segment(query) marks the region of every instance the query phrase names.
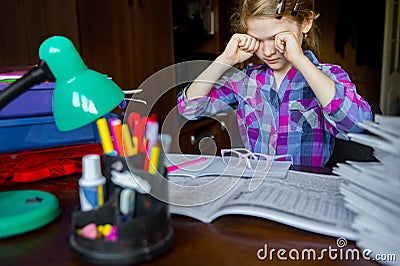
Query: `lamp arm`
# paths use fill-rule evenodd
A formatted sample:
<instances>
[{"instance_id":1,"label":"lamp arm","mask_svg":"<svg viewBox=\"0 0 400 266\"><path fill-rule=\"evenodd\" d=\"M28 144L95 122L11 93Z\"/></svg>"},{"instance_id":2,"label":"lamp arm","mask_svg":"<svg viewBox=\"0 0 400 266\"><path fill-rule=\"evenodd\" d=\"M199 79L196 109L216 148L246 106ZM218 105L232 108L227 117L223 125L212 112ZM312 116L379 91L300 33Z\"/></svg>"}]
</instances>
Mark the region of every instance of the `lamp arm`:
<instances>
[{"instance_id":1,"label":"lamp arm","mask_svg":"<svg viewBox=\"0 0 400 266\"><path fill-rule=\"evenodd\" d=\"M29 71L23 76L14 82L10 85L4 90L0 93L0 109L1 109L14 99L27 90L33 86L37 84L41 83L45 81L56 81L52 73L45 62L45 61L41 60L37 66Z\"/></svg>"}]
</instances>

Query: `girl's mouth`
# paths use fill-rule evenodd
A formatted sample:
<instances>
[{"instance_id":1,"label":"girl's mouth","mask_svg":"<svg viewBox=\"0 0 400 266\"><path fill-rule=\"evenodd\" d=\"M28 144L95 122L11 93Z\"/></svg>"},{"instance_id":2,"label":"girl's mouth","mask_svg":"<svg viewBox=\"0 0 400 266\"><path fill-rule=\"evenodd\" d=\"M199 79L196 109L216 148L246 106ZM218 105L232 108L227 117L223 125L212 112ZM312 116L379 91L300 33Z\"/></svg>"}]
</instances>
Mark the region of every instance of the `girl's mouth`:
<instances>
[{"instance_id":1,"label":"girl's mouth","mask_svg":"<svg viewBox=\"0 0 400 266\"><path fill-rule=\"evenodd\" d=\"M269 64L273 64L278 62L278 61L277 57L276 59L266 59L266 62Z\"/></svg>"}]
</instances>

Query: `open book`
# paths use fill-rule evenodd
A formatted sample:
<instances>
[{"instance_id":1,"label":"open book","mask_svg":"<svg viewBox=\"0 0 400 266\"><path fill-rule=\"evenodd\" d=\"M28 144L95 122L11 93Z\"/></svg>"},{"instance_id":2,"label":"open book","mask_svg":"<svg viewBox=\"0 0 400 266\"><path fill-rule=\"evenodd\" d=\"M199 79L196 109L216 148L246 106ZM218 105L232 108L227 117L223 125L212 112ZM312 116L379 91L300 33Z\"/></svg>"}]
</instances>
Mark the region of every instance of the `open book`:
<instances>
[{"instance_id":1,"label":"open book","mask_svg":"<svg viewBox=\"0 0 400 266\"><path fill-rule=\"evenodd\" d=\"M221 157L219 156L187 154L180 154L168 153L166 156L166 161L165 163L166 167L173 165L179 165L186 162L200 158L204 158L205 159L197 163L182 167L178 169L168 173L168 176L185 176L195 178L200 177L224 175L225 176L231 176L249 178L263 178L268 177L281 178L285 178L288 171L292 163L289 161L273 161L270 166L265 170L252 170L246 167L245 160L238 166L226 166Z\"/></svg>"},{"instance_id":2,"label":"open book","mask_svg":"<svg viewBox=\"0 0 400 266\"><path fill-rule=\"evenodd\" d=\"M211 222L221 216L231 214L254 216L267 219L305 230L322 234L354 240L357 235L351 226L355 214L344 207L344 200L339 190L340 184L343 182L343 178L333 175L316 174L289 170L285 178L266 178L253 192L249 188L251 178L238 178L225 176L196 178L173 176L169 178L172 185L169 185L170 213L188 216L207 223Z\"/></svg>"}]
</instances>

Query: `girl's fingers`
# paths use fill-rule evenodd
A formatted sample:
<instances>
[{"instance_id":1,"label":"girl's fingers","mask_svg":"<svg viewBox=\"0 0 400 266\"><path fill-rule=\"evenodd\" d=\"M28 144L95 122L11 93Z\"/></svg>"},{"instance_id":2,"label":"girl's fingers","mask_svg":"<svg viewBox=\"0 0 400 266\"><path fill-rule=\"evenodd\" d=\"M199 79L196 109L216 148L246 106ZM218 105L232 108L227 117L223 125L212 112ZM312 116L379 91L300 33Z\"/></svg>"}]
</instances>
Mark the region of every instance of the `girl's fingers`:
<instances>
[{"instance_id":1,"label":"girl's fingers","mask_svg":"<svg viewBox=\"0 0 400 266\"><path fill-rule=\"evenodd\" d=\"M247 43L247 38L245 36L241 36L240 35L239 40L238 46L241 48L245 48Z\"/></svg>"},{"instance_id":2,"label":"girl's fingers","mask_svg":"<svg viewBox=\"0 0 400 266\"><path fill-rule=\"evenodd\" d=\"M286 49L287 41L286 37L283 35L278 36L277 34L275 41L275 45L277 49L280 53L284 53Z\"/></svg>"},{"instance_id":3,"label":"girl's fingers","mask_svg":"<svg viewBox=\"0 0 400 266\"><path fill-rule=\"evenodd\" d=\"M279 51L277 52L284 53L285 51L285 43L283 42L279 42L277 43L276 44L276 49Z\"/></svg>"},{"instance_id":4,"label":"girl's fingers","mask_svg":"<svg viewBox=\"0 0 400 266\"><path fill-rule=\"evenodd\" d=\"M256 51L258 49L259 41L254 38L252 38L251 45L251 49L252 51Z\"/></svg>"},{"instance_id":5,"label":"girl's fingers","mask_svg":"<svg viewBox=\"0 0 400 266\"><path fill-rule=\"evenodd\" d=\"M258 42L256 39L249 36L248 37L246 36L241 39L239 43L239 48L244 51L247 52L254 52L258 47Z\"/></svg>"}]
</instances>

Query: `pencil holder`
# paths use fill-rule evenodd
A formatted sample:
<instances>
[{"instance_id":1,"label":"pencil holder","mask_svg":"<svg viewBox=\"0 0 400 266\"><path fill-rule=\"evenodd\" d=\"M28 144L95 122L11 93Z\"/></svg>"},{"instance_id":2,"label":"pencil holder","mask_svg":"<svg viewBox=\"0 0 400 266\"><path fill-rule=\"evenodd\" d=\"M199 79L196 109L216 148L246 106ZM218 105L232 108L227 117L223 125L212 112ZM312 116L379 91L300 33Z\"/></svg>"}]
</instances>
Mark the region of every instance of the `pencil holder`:
<instances>
[{"instance_id":1,"label":"pencil holder","mask_svg":"<svg viewBox=\"0 0 400 266\"><path fill-rule=\"evenodd\" d=\"M71 248L80 257L92 263L101 264L131 264L150 260L166 252L172 246L173 234L168 205L165 201L168 195L168 190L162 156L160 156L158 171L154 174L144 171L145 157L140 154L128 157L103 155L103 171L106 178L106 192L108 196L103 206L90 211L82 211L79 204L73 211L70 241Z\"/></svg>"}]
</instances>

